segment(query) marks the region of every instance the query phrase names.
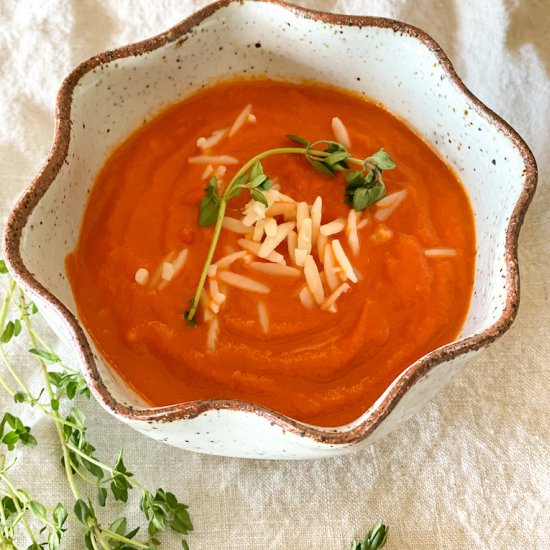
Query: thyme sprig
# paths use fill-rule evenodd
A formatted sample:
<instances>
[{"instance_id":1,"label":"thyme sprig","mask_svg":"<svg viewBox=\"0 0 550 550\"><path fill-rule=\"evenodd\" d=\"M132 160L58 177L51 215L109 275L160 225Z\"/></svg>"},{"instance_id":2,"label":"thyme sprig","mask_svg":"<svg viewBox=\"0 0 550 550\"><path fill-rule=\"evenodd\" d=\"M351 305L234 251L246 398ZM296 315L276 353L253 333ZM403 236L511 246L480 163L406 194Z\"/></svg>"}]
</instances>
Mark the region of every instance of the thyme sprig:
<instances>
[{"instance_id":1,"label":"thyme sprig","mask_svg":"<svg viewBox=\"0 0 550 550\"><path fill-rule=\"evenodd\" d=\"M36 439L30 432L30 427L24 425L20 418L10 413L6 412L0 422L0 442L6 445L11 452L14 449L16 444L20 442L25 445L36 445Z\"/></svg>"},{"instance_id":2,"label":"thyme sprig","mask_svg":"<svg viewBox=\"0 0 550 550\"><path fill-rule=\"evenodd\" d=\"M60 358L34 329L31 318L38 310L25 296L12 279L8 277L7 292L0 306L0 356L6 372L0 372L0 385L13 399L15 403L38 408L54 422L61 449L61 460L74 500L72 510L59 502L52 512L26 491L16 487L9 477L5 456L0 454L0 549L15 550L15 541L21 526L30 541L29 550L58 550L69 519L80 522L84 528L84 546L89 550L127 550L132 549L153 550L160 547L159 534L169 528L183 535L188 534L193 528L187 507L171 493L161 489L151 492L126 468L121 451L114 466L103 463L96 455L96 450L87 437L86 417L81 409L74 405L74 399L80 396L89 397L89 389L80 373L63 364ZM139 507L148 526L145 540L136 540L139 528L129 529L125 517L118 518L107 528L100 523L89 495L91 487L95 491L97 504L102 507L110 500L128 502L130 491L140 492ZM33 347L29 351L38 362L45 386L37 394L33 393L12 363L5 348L6 344L19 337L25 331ZM19 445L35 445L37 440L19 417L7 411L0 422L0 442L10 451ZM39 533L34 532L29 521L32 516L41 526ZM19 315L14 319L8 320L10 305L14 305ZM62 415L60 411L67 403L73 403L66 414ZM0 274L6 274L5 264L0 260ZM182 540L183 548L188 548L187 542Z\"/></svg>"},{"instance_id":3,"label":"thyme sprig","mask_svg":"<svg viewBox=\"0 0 550 550\"><path fill-rule=\"evenodd\" d=\"M333 176L340 172L347 172L345 177L347 185L344 194L344 200L359 212L386 196L386 190L382 177L383 171L395 168L395 163L389 154L382 149L365 159L354 158L341 143L329 140L320 140L313 142L294 134L287 134L287 138L301 146L276 148L265 151L251 158L240 168L221 194L218 178L212 177L205 189L205 196L200 203L199 212L199 224L203 227L215 225L210 247L199 279L194 297L189 302L189 307L184 313L184 317L191 326L196 323L195 316L221 231L223 219L229 200L239 195L243 189L249 189L251 198L267 206L267 200L263 192L271 188L272 182L264 173L261 160L275 155L296 154L303 155L316 171L328 176ZM361 168L350 172L350 165L357 165Z\"/></svg>"},{"instance_id":4,"label":"thyme sprig","mask_svg":"<svg viewBox=\"0 0 550 550\"><path fill-rule=\"evenodd\" d=\"M370 530L362 541L358 541L354 540L351 544L350 550L377 550L383 548L387 541L389 528L384 523L379 523Z\"/></svg>"},{"instance_id":5,"label":"thyme sprig","mask_svg":"<svg viewBox=\"0 0 550 550\"><path fill-rule=\"evenodd\" d=\"M66 510L59 502L48 518L48 510L39 502L32 499L28 492L15 487L14 483L10 480L8 473L13 464L5 465L5 455L0 455L0 482L3 487L0 491L2 497L0 501L0 517L1 521L0 536L0 548L8 550L16 550L14 545L19 525L22 525L31 543L28 550L41 550L46 547L50 550L58 549L63 533L67 530L64 526L68 515ZM28 521L30 514L42 525L39 534L35 535ZM44 531L48 533L47 541L38 544L38 540Z\"/></svg>"}]
</instances>

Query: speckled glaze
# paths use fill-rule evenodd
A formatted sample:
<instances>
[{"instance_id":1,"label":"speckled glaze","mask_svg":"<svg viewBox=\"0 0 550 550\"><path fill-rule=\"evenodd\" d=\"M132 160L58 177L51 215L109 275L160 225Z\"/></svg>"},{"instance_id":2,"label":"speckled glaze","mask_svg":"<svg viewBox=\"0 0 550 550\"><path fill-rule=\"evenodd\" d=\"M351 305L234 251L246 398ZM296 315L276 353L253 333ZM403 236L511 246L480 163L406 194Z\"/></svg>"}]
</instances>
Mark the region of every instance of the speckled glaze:
<instances>
[{"instance_id":1,"label":"speckled glaze","mask_svg":"<svg viewBox=\"0 0 550 550\"><path fill-rule=\"evenodd\" d=\"M185 449L212 454L256 458L300 459L334 456L362 448L385 435L441 389L476 354L508 329L516 314L519 298L517 239L522 220L536 187L536 164L529 149L516 132L465 89L440 47L422 31L401 22L379 18L343 16L311 11L274 0L223 1L212 4L166 32L148 40L94 57L77 67L64 82L58 96L54 144L46 164L15 207L8 221L4 242L5 256L11 273L39 305L47 319L67 343L77 349L82 369L95 397L110 413L148 436ZM300 423L271 410L239 401L198 401L157 408L147 407L108 367L79 321L64 266L65 256L75 247L87 197L95 176L110 151L133 130L168 105L217 80L239 76L266 76L293 81L316 80L351 89L377 100L416 129L461 176L474 208L478 242L475 289L469 314L459 339L417 360L398 377L372 407L353 423L337 428L321 428Z\"/></svg>"}]
</instances>

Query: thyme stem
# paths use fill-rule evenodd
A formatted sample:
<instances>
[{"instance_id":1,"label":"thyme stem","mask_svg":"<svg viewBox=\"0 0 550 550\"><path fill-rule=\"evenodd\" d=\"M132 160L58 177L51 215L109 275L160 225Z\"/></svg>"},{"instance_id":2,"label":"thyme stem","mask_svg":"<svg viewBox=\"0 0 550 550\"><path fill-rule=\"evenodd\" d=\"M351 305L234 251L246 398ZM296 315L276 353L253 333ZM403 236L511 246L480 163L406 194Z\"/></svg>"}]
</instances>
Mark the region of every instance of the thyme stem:
<instances>
[{"instance_id":1,"label":"thyme stem","mask_svg":"<svg viewBox=\"0 0 550 550\"><path fill-rule=\"evenodd\" d=\"M221 199L220 206L212 239L191 306L186 316L187 321L191 323L195 316L207 276L220 236L222 224L228 201L235 190L235 184L254 164L270 156L285 154L306 154L306 148L290 147L271 149L263 152L249 159L236 173L225 190Z\"/></svg>"},{"instance_id":2,"label":"thyme stem","mask_svg":"<svg viewBox=\"0 0 550 550\"><path fill-rule=\"evenodd\" d=\"M84 453L79 449L71 444L72 443L67 443L67 446L70 451L82 457L86 461L99 467L108 472L112 475L122 475L118 472L113 468L108 466L88 455ZM147 489L140 483L132 477L127 477L127 478L131 484L145 491Z\"/></svg>"},{"instance_id":3,"label":"thyme stem","mask_svg":"<svg viewBox=\"0 0 550 550\"><path fill-rule=\"evenodd\" d=\"M108 529L102 529L102 533L108 538L121 542L139 549L145 549L150 548L150 546L128 538L118 534Z\"/></svg>"},{"instance_id":4,"label":"thyme stem","mask_svg":"<svg viewBox=\"0 0 550 550\"><path fill-rule=\"evenodd\" d=\"M37 544L37 541L24 515L24 510L21 509L19 502L19 493L4 474L0 472L0 478L7 486L10 494L12 498L12 501L19 515L24 527L27 534L33 544Z\"/></svg>"}]
</instances>

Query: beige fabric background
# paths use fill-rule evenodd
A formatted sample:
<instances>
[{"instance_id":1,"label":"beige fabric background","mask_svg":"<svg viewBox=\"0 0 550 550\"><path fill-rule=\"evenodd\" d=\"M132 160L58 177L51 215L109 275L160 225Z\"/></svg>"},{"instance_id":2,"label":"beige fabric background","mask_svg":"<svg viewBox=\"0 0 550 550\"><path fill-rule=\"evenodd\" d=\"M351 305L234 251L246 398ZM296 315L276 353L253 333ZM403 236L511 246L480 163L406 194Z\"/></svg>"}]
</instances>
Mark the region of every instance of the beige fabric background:
<instances>
[{"instance_id":1,"label":"beige fabric background","mask_svg":"<svg viewBox=\"0 0 550 550\"><path fill-rule=\"evenodd\" d=\"M258 549L346 548L351 538L381 519L390 525L389 549L461 549L550 548L550 447L549 420L550 300L549 149L550 101L550 13L548 0L309 0L301 5L346 13L379 15L403 19L424 29L439 41L470 89L514 126L532 147L540 168L539 187L521 235L522 304L515 326L434 400L391 436L365 451L339 459L297 463L228 459L187 453L152 442L110 418L94 401L85 406L92 426L90 436L103 456L112 461L121 445L126 449L127 463L149 486L172 488L189 506L197 530L189 539L192 548ZM44 162L52 140L54 99L61 80L75 64L102 50L135 41L164 30L207 2L200 0L187 1L73 0L2 0L0 8L0 226L12 204ZM58 450L51 425L39 417L26 416L40 438L39 447L21 457L15 468L21 485L43 494L46 501L70 499L58 462ZM20 370L32 375L33 364L21 347L14 351ZM64 548L83 549L82 539L66 539ZM134 505L123 512L135 520ZM1 395L1 410L12 405ZM165 548L176 548L180 545L172 538ZM70 363L71 350L63 350Z\"/></svg>"}]
</instances>

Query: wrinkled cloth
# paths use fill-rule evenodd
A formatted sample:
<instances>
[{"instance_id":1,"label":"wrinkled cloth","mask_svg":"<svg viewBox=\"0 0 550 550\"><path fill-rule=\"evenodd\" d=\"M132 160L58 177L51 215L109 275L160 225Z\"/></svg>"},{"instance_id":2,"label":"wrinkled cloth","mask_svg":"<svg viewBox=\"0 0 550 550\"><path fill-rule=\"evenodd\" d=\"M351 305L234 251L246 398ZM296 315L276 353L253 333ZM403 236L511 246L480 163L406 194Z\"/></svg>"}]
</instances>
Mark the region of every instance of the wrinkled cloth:
<instances>
[{"instance_id":1,"label":"wrinkled cloth","mask_svg":"<svg viewBox=\"0 0 550 550\"><path fill-rule=\"evenodd\" d=\"M192 549L219 548L240 550L317 548L342 550L380 519L390 525L389 549L545 549L550 548L550 337L550 216L549 146L550 110L550 13L546 0L481 0L473 3L459 0L303 0L300 5L329 11L395 17L424 29L440 43L469 89L519 131L533 150L540 168L539 188L525 221L520 240L522 294L519 315L511 330L470 365L447 388L390 436L361 452L341 458L304 462L257 461L198 455L161 445L129 429L103 411L93 399L83 405L89 420L89 438L98 448L98 454L112 464L123 446L128 467L151 488L166 487L188 503L196 531L188 537ZM4 0L0 5L0 213L1 227L12 204L42 166L52 141L55 97L62 79L79 62L99 52L148 37L169 27L207 3L202 0L181 1L79 0ZM72 501L59 461L59 449L53 425L35 410L22 414L38 438L39 446L21 454L12 472L17 484L49 503ZM39 371L27 352L28 342L15 342L9 349L14 365L39 388ZM136 497L127 505L115 505L99 513L106 523L122 513L133 526L139 521ZM61 548L81 550L85 547L78 526L72 526ZM76 364L71 350L63 349L49 329L40 323L40 328L70 364ZM0 410L22 411L1 393ZM177 538L168 536L166 548L180 548Z\"/></svg>"}]
</instances>

